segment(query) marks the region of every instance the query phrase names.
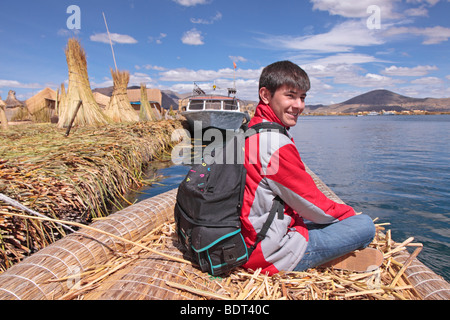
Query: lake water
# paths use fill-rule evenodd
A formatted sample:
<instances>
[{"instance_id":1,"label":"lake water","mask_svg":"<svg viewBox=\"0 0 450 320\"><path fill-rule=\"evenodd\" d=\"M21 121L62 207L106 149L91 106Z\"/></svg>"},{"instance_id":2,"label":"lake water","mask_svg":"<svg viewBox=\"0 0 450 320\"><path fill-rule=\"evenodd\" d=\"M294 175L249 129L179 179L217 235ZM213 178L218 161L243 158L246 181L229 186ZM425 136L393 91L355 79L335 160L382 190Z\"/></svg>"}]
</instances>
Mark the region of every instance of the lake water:
<instances>
[{"instance_id":1,"label":"lake water","mask_svg":"<svg viewBox=\"0 0 450 320\"><path fill-rule=\"evenodd\" d=\"M378 222L389 222L393 238L396 242L401 242L412 236L415 242L423 242L424 248L419 256L419 260L450 282L450 115L429 115L407 116L393 115L391 116L366 116L362 117L346 116L307 116L299 118L298 125L291 130L303 161L346 203L374 218L379 217ZM170 166L158 171L166 177L160 184L142 191L138 200L158 194L177 187L184 177L188 168L184 166Z\"/></svg>"}]
</instances>

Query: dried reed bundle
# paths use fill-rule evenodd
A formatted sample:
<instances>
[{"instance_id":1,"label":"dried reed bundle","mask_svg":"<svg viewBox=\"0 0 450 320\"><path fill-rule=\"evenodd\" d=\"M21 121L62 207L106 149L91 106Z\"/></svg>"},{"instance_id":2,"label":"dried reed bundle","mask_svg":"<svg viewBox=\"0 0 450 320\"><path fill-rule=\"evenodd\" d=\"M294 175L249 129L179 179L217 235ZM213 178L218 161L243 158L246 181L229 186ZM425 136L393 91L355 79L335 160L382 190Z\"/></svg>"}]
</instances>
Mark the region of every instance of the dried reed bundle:
<instances>
[{"instance_id":1,"label":"dried reed bundle","mask_svg":"<svg viewBox=\"0 0 450 320\"><path fill-rule=\"evenodd\" d=\"M150 104L148 100L147 91L146 85L142 83L141 86L140 93L141 91L141 104L139 116L142 121L155 121L157 118L157 114L156 116L155 111Z\"/></svg>"},{"instance_id":2,"label":"dried reed bundle","mask_svg":"<svg viewBox=\"0 0 450 320\"><path fill-rule=\"evenodd\" d=\"M129 72L125 71L115 71L111 68L111 72L114 83L114 87L112 95L108 105L105 110L105 114L114 122L134 122L139 121L139 117L132 107L128 98L127 92L127 88L129 81Z\"/></svg>"},{"instance_id":3,"label":"dried reed bundle","mask_svg":"<svg viewBox=\"0 0 450 320\"><path fill-rule=\"evenodd\" d=\"M65 108L61 106L67 106L67 95L64 84L62 83L60 88L60 92L58 96L57 106L58 104L57 113L59 119L62 115L62 109Z\"/></svg>"},{"instance_id":4,"label":"dried reed bundle","mask_svg":"<svg viewBox=\"0 0 450 320\"><path fill-rule=\"evenodd\" d=\"M113 125L100 128L79 127L70 137L65 137L62 130L48 124L36 124L25 126L16 126L7 131L0 132L0 192L28 207L49 217L85 223L93 218L105 216L114 208L120 209L129 204L123 197L132 188L137 188L145 184L152 184L152 179L145 179L144 172L152 159L171 145L171 134L174 129L182 127L179 123L164 121L159 123L120 125ZM44 247L58 239L62 231L47 223L25 221L15 218L0 216L0 269L7 269L12 264L21 260L27 255ZM0 202L0 209L15 212L15 208Z\"/></svg>"},{"instance_id":5,"label":"dried reed bundle","mask_svg":"<svg viewBox=\"0 0 450 320\"><path fill-rule=\"evenodd\" d=\"M5 110L6 106L5 102L1 99L1 95L0 97L0 116L1 128L4 130L8 130L8 121L7 119Z\"/></svg>"},{"instance_id":6,"label":"dried reed bundle","mask_svg":"<svg viewBox=\"0 0 450 320\"><path fill-rule=\"evenodd\" d=\"M76 39L73 38L68 40L67 46L65 50L69 73L69 85L65 102L60 104L60 111L58 125L59 128L67 127L74 116L79 100L82 100L82 106L76 115L73 126L97 126L105 124L109 122L107 117L103 113L95 100L90 86L87 69L86 55L84 50Z\"/></svg>"}]
</instances>

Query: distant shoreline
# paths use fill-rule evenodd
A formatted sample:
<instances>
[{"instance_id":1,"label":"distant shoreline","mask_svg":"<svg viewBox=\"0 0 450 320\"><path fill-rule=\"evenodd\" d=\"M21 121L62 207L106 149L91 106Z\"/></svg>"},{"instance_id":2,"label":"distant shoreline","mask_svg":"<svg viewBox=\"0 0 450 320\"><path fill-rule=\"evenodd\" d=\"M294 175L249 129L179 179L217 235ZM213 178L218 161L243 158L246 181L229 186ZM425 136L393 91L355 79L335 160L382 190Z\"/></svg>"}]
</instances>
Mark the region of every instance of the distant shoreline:
<instances>
[{"instance_id":1,"label":"distant shoreline","mask_svg":"<svg viewBox=\"0 0 450 320\"><path fill-rule=\"evenodd\" d=\"M415 111L409 111L395 112L387 114L380 113L372 114L368 114L371 112L358 112L352 113L330 112L327 113L323 112L312 112L302 113L301 116L368 116L377 115L381 116L396 115L410 115L414 116L415 115L450 115L450 111L440 112L434 112L419 110Z\"/></svg>"}]
</instances>

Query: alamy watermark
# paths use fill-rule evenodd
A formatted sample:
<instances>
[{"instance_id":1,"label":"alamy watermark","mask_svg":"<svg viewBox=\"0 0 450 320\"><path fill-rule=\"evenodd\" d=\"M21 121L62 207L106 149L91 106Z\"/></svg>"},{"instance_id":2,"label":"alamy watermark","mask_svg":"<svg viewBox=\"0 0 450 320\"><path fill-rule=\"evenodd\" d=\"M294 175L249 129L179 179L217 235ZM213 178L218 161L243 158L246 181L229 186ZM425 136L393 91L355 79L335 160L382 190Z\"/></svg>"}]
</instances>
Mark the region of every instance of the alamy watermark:
<instances>
[{"instance_id":1,"label":"alamy watermark","mask_svg":"<svg viewBox=\"0 0 450 320\"><path fill-rule=\"evenodd\" d=\"M80 283L81 277L81 268L78 266L74 266L72 267L68 267L68 276L66 282L67 288L70 289L80 289L81 285L81 281Z\"/></svg>"},{"instance_id":2,"label":"alamy watermark","mask_svg":"<svg viewBox=\"0 0 450 320\"><path fill-rule=\"evenodd\" d=\"M381 29L381 10L379 6L375 5L370 5L369 7L368 5L366 12L370 15L366 21L366 25L368 29Z\"/></svg>"},{"instance_id":3,"label":"alamy watermark","mask_svg":"<svg viewBox=\"0 0 450 320\"><path fill-rule=\"evenodd\" d=\"M66 13L71 15L67 18L66 25L69 30L80 30L81 28L81 10L79 6L75 5L71 5L67 7Z\"/></svg>"}]
</instances>

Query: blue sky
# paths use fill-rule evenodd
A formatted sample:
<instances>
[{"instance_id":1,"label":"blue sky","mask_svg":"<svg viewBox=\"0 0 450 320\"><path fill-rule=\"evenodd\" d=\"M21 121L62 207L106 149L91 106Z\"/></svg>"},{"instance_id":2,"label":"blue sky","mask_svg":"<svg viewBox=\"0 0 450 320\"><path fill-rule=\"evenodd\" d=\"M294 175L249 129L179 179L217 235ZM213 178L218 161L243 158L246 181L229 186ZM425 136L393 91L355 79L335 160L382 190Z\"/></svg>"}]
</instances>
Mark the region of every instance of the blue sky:
<instances>
[{"instance_id":1,"label":"blue sky","mask_svg":"<svg viewBox=\"0 0 450 320\"><path fill-rule=\"evenodd\" d=\"M307 98L307 104L326 104L342 102L354 96L376 89L386 89L412 97L450 97L450 18L450 0L309 0L120 0L115 1L39 0L11 1L1 0L0 19L0 94L4 100L10 89L16 91L18 99L25 100L48 86L55 89L65 82L67 87L68 72L64 51L68 38L76 36L87 53L88 71L92 88L112 86L110 70L114 64L102 12L105 13L111 35L118 68L131 73L130 86L146 82L147 87L173 90L180 93L192 92L194 80L208 91L214 82L220 90L232 86L235 78L239 98L257 100L258 79L263 67L275 61L289 59L304 68L311 78L312 86ZM78 6L79 12L68 10L71 5ZM238 66L234 71L233 62Z\"/></svg>"}]
</instances>

